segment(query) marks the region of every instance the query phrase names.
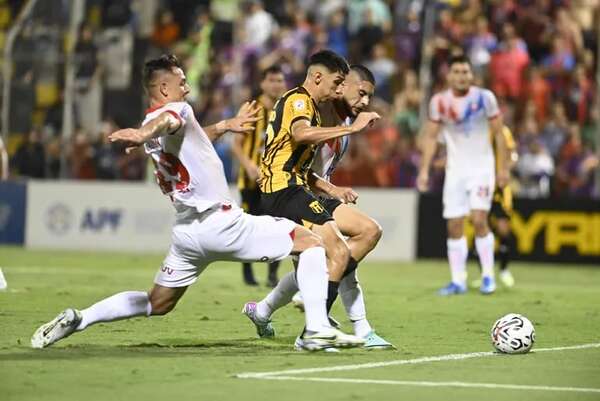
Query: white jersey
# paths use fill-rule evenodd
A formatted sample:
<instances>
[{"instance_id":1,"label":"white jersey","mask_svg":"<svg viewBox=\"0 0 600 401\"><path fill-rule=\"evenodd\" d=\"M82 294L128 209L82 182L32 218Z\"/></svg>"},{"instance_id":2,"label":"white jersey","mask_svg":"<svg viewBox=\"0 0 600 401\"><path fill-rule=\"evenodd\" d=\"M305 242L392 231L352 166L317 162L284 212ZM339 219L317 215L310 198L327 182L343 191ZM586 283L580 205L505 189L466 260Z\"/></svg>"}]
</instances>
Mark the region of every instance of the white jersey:
<instances>
[{"instance_id":1,"label":"white jersey","mask_svg":"<svg viewBox=\"0 0 600 401\"><path fill-rule=\"evenodd\" d=\"M500 113L496 98L492 92L483 88L471 86L466 95L462 96L455 96L451 89L435 94L430 101L429 110L429 117L432 121L443 124L443 134L447 149L447 173L451 174L468 175L477 174L481 172L494 172L494 154L490 137L489 120L497 117Z\"/></svg>"},{"instance_id":2,"label":"white jersey","mask_svg":"<svg viewBox=\"0 0 600 401\"><path fill-rule=\"evenodd\" d=\"M144 147L146 152L152 159L154 163L156 180L163 193L170 196L176 210L180 213L195 211L202 212L217 205L230 205L234 204L229 192L222 163L215 150L212 143L196 119L192 107L186 102L172 102L155 109L148 110L142 126L165 111L169 112L181 121L181 126L174 132L147 142Z\"/></svg>"},{"instance_id":3,"label":"white jersey","mask_svg":"<svg viewBox=\"0 0 600 401\"><path fill-rule=\"evenodd\" d=\"M334 171L348 149L349 143L349 136L341 136L343 137L334 138L322 143L319 147L315 155L311 168L314 172L329 182ZM350 124L350 118L347 118L343 125L346 126Z\"/></svg>"}]
</instances>

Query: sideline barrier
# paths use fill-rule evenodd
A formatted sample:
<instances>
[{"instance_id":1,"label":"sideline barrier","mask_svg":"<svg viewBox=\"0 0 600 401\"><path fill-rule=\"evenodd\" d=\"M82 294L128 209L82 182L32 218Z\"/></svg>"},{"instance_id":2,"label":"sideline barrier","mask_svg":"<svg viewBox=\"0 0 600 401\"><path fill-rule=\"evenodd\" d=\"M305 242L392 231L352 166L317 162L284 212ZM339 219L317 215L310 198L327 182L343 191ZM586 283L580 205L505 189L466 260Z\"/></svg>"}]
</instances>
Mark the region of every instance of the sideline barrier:
<instances>
[{"instance_id":1,"label":"sideline barrier","mask_svg":"<svg viewBox=\"0 0 600 401\"><path fill-rule=\"evenodd\" d=\"M15 245L20 245L24 243L25 221L25 215L27 199L27 186L25 182L0 182L0 243Z\"/></svg>"},{"instance_id":2,"label":"sideline barrier","mask_svg":"<svg viewBox=\"0 0 600 401\"><path fill-rule=\"evenodd\" d=\"M600 264L600 202L586 199L558 199L546 200L514 199L514 211L511 221L512 231L516 241L515 259L546 262L581 263ZM419 198L419 212L417 256L427 258L446 258L446 224L442 217L442 195L425 194ZM469 240L473 235L472 226L467 225L465 231Z\"/></svg>"},{"instance_id":3,"label":"sideline barrier","mask_svg":"<svg viewBox=\"0 0 600 401\"><path fill-rule=\"evenodd\" d=\"M25 239L25 244L31 248L70 249L75 250L108 250L166 252L170 243L171 227L174 220L174 214L169 200L153 184L137 183L62 181L57 182L41 181L29 181ZM378 246L369 256L369 260L408 261L415 259L418 197L414 191L358 189L358 207L379 222L383 228L384 234ZM237 196L236 188L231 188L231 193Z\"/></svg>"}]
</instances>

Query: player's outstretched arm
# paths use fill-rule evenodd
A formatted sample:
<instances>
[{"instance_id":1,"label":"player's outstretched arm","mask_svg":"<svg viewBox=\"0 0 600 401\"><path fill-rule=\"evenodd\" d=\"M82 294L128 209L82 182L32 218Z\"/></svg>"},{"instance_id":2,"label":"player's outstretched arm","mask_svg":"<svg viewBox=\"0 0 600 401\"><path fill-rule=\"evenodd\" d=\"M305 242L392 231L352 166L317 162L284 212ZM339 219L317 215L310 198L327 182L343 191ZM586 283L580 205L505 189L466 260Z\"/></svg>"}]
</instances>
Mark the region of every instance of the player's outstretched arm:
<instances>
[{"instance_id":1,"label":"player's outstretched arm","mask_svg":"<svg viewBox=\"0 0 600 401\"><path fill-rule=\"evenodd\" d=\"M294 123L291 128L291 134L295 141L299 143L303 143L318 144L327 140L351 134L357 133L361 131L372 123L381 117L375 112L361 112L354 121L352 125L348 126L328 127L313 127L307 119L301 119L295 122Z\"/></svg>"},{"instance_id":2,"label":"player's outstretched arm","mask_svg":"<svg viewBox=\"0 0 600 401\"><path fill-rule=\"evenodd\" d=\"M358 195L352 188L348 187L343 187L337 186L319 176L319 175L312 171L308 176L308 183L310 188L319 192L325 193L331 197L338 199L344 203L357 203Z\"/></svg>"},{"instance_id":3,"label":"player's outstretched arm","mask_svg":"<svg viewBox=\"0 0 600 401\"><path fill-rule=\"evenodd\" d=\"M229 132L240 133L244 134L252 132L254 129L254 124L260 119L257 115L259 111L259 107L257 105L255 100L251 102L245 102L241 107L236 116L230 119L223 120L213 125L204 128L204 130L211 141L213 142L222 136L224 133Z\"/></svg>"},{"instance_id":4,"label":"player's outstretched arm","mask_svg":"<svg viewBox=\"0 0 600 401\"><path fill-rule=\"evenodd\" d=\"M134 147L139 146L152 139L172 133L179 129L182 123L181 120L171 113L169 112L163 112L138 129L130 128L123 129L116 131L109 135L110 142L122 142L128 147Z\"/></svg>"},{"instance_id":5,"label":"player's outstretched arm","mask_svg":"<svg viewBox=\"0 0 600 401\"><path fill-rule=\"evenodd\" d=\"M439 134L441 130L441 125L439 122L428 120L423 130L421 137L421 143L422 159L417 180L417 189L421 192L425 192L428 190L429 182L429 172L433 158L437 148Z\"/></svg>"}]
</instances>

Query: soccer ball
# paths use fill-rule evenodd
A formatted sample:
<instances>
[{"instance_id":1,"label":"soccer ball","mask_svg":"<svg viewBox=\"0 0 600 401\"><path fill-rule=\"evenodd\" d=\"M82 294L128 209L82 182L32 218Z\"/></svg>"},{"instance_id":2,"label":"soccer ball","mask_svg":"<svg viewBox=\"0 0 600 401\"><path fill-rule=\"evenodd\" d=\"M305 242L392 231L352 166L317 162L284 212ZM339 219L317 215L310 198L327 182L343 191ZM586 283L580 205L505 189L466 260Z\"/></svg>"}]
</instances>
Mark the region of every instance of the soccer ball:
<instances>
[{"instance_id":1,"label":"soccer ball","mask_svg":"<svg viewBox=\"0 0 600 401\"><path fill-rule=\"evenodd\" d=\"M526 317L514 313L510 313L497 320L492 327L491 332L491 337L494 347L500 352L510 354L517 354L526 353L530 351L535 341L535 330L532 323Z\"/></svg>"}]
</instances>

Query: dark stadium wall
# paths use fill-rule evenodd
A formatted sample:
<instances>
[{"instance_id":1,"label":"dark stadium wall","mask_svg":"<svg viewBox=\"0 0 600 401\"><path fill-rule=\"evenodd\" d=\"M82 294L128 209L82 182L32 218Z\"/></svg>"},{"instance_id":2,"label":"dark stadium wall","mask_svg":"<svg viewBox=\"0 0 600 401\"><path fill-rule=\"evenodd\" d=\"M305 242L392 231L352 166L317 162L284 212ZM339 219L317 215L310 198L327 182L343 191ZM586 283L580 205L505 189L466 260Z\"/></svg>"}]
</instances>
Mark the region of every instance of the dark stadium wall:
<instances>
[{"instance_id":1,"label":"dark stadium wall","mask_svg":"<svg viewBox=\"0 0 600 401\"><path fill-rule=\"evenodd\" d=\"M0 182L0 244L10 244L17 245L24 244L27 185L23 182Z\"/></svg>"},{"instance_id":2,"label":"dark stadium wall","mask_svg":"<svg viewBox=\"0 0 600 401\"><path fill-rule=\"evenodd\" d=\"M515 199L511 225L516 244L514 258L518 260L548 262L600 264L600 202L584 199ZM442 215L442 195L424 194L419 199L417 246L417 256L421 258L446 258L446 228ZM473 230L471 225L467 224L465 230L469 243L472 244Z\"/></svg>"}]
</instances>

